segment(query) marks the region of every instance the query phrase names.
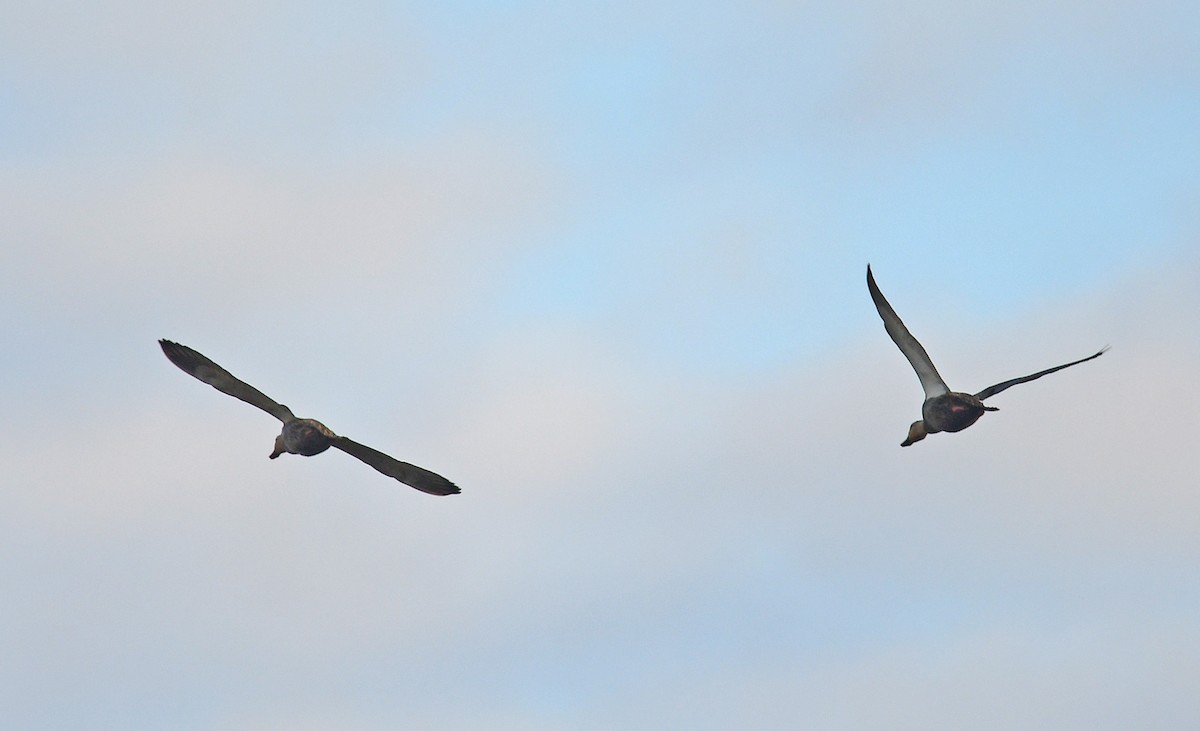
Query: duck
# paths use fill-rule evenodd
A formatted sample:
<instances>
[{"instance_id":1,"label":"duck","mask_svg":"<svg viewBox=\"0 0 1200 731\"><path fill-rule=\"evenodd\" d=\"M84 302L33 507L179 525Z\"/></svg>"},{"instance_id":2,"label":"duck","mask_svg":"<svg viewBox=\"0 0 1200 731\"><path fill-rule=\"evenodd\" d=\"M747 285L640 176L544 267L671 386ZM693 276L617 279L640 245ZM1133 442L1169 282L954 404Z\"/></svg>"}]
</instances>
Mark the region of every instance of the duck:
<instances>
[{"instance_id":1,"label":"duck","mask_svg":"<svg viewBox=\"0 0 1200 731\"><path fill-rule=\"evenodd\" d=\"M867 269L867 284L872 299L890 337L909 361L919 379L925 394L925 399L922 405L922 418L912 423L902 447L910 446L932 434L940 432L959 432L971 426L987 412L999 409L982 403L987 399L1013 386L1035 380L1044 376L1099 357L1110 349L1107 345L1093 355L1029 375L1011 379L990 386L974 394L951 391L938 372L923 346L914 338L877 286L869 263Z\"/></svg>"},{"instance_id":2,"label":"duck","mask_svg":"<svg viewBox=\"0 0 1200 731\"><path fill-rule=\"evenodd\" d=\"M442 496L460 493L460 488L443 476L420 467L397 460L388 455L337 434L316 419L297 418L288 407L270 398L260 391L239 379L210 359L192 348L161 338L159 343L163 352L171 362L186 373L224 393L256 407L279 419L283 424L282 431L275 439L274 448L268 458L275 459L285 453L310 456L322 453L332 446L362 461L381 473L411 487L429 494Z\"/></svg>"}]
</instances>

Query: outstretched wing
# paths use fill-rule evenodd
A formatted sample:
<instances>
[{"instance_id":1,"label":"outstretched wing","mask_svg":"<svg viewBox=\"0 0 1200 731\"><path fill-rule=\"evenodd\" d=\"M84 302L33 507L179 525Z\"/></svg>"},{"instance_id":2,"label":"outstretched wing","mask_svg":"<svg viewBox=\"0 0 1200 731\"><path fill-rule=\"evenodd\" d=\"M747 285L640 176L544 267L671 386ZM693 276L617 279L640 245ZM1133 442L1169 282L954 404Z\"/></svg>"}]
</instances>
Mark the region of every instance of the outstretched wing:
<instances>
[{"instance_id":1,"label":"outstretched wing","mask_svg":"<svg viewBox=\"0 0 1200 731\"><path fill-rule=\"evenodd\" d=\"M876 285L870 266L868 264L867 279L869 291L889 335L909 361L919 378L927 399L947 393L949 389L938 373L934 365L923 347L911 334Z\"/></svg>"},{"instance_id":2,"label":"outstretched wing","mask_svg":"<svg viewBox=\"0 0 1200 731\"><path fill-rule=\"evenodd\" d=\"M1098 352L1090 356L1029 375L1005 381L991 386L975 394L976 398L984 400L1012 386L1038 379L1043 376L1096 358L1105 353L1110 348L1106 346Z\"/></svg>"},{"instance_id":3,"label":"outstretched wing","mask_svg":"<svg viewBox=\"0 0 1200 731\"><path fill-rule=\"evenodd\" d=\"M260 408L285 423L295 418L289 408L278 403L253 387L238 379L220 366L200 353L186 346L160 338L159 343L164 353L172 363L190 375L233 397Z\"/></svg>"},{"instance_id":4,"label":"outstretched wing","mask_svg":"<svg viewBox=\"0 0 1200 731\"><path fill-rule=\"evenodd\" d=\"M397 460L383 453L339 435L330 441L333 446L364 462L383 474L421 491L435 495L448 495L460 493L460 488L442 476L414 465Z\"/></svg>"}]
</instances>

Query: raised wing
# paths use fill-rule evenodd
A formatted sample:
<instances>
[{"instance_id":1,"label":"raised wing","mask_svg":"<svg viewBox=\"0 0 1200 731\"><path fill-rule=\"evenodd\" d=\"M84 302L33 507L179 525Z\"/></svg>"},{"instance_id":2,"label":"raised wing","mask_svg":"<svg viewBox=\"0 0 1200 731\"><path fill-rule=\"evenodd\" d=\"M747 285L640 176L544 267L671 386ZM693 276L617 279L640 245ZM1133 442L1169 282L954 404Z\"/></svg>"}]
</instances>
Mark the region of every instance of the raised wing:
<instances>
[{"instance_id":1,"label":"raised wing","mask_svg":"<svg viewBox=\"0 0 1200 731\"><path fill-rule=\"evenodd\" d=\"M442 476L414 465L397 460L383 453L339 435L330 441L333 446L357 458L382 473L414 488L433 495L448 495L460 493L460 488Z\"/></svg>"},{"instance_id":2,"label":"raised wing","mask_svg":"<svg viewBox=\"0 0 1200 731\"><path fill-rule=\"evenodd\" d=\"M923 347L911 334L876 285L869 264L867 274L867 283L873 301L889 335L909 361L919 378L927 399L947 393L949 389L938 373L934 365Z\"/></svg>"},{"instance_id":3,"label":"raised wing","mask_svg":"<svg viewBox=\"0 0 1200 731\"><path fill-rule=\"evenodd\" d=\"M253 387L238 379L220 366L200 353L186 346L160 338L159 343L164 353L172 363L188 374L212 386L218 390L261 409L285 423L295 418L289 408L278 403Z\"/></svg>"},{"instance_id":4,"label":"raised wing","mask_svg":"<svg viewBox=\"0 0 1200 731\"><path fill-rule=\"evenodd\" d=\"M974 395L982 401L1012 386L1038 379L1043 376L1096 358L1105 353L1110 348L1106 346L1095 354L1066 364L1057 366L1034 374L1005 381L991 386Z\"/></svg>"}]
</instances>

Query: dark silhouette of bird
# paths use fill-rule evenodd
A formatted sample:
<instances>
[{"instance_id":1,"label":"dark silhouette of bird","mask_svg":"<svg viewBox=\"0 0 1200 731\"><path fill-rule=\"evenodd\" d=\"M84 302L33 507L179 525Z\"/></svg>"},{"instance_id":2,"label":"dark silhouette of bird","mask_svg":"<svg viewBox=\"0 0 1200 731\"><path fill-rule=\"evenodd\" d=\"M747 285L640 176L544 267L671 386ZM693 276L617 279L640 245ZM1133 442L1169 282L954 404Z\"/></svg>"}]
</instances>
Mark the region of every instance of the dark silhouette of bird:
<instances>
[{"instance_id":1,"label":"dark silhouette of bird","mask_svg":"<svg viewBox=\"0 0 1200 731\"><path fill-rule=\"evenodd\" d=\"M274 449L269 456L273 460L285 452L307 456L319 454L332 446L364 462L380 472L418 490L435 495L447 495L459 493L460 489L446 478L420 467L397 460L383 453L339 435L315 419L297 418L288 407L275 401L253 387L237 378L207 357L188 347L162 338L159 343L168 359L186 373L222 392L261 409L283 422L282 432L275 440Z\"/></svg>"},{"instance_id":2,"label":"dark silhouette of bird","mask_svg":"<svg viewBox=\"0 0 1200 731\"><path fill-rule=\"evenodd\" d=\"M983 405L984 400L1013 386L1037 379L1065 368L1097 358L1108 350L1108 345L1090 356L1029 375L1004 381L972 394L951 391L940 376L924 348L911 334L880 291L868 264L867 271L868 289L889 335L909 361L919 378L926 397L922 407L922 419L914 422L901 446L906 447L925 438L929 434L940 432L958 432L972 425L987 411L998 411L996 407Z\"/></svg>"}]
</instances>

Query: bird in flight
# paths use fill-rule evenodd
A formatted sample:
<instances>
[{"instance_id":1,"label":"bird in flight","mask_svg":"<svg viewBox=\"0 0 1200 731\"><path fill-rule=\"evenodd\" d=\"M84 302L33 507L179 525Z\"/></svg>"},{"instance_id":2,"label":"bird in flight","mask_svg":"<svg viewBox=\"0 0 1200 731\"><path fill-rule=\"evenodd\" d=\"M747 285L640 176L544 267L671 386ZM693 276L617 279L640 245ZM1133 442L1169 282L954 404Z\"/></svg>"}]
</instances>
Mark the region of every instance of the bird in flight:
<instances>
[{"instance_id":1,"label":"bird in flight","mask_svg":"<svg viewBox=\"0 0 1200 731\"><path fill-rule=\"evenodd\" d=\"M186 346L160 338L159 343L166 357L183 371L220 391L261 409L283 422L282 432L275 440L274 449L269 456L273 460L285 452L307 456L319 454L332 446L364 462L380 472L418 490L435 495L459 494L460 489L446 478L417 466L399 461L383 453L339 435L314 419L296 418L288 407L275 401L248 384L238 379L204 355Z\"/></svg>"},{"instance_id":2,"label":"bird in flight","mask_svg":"<svg viewBox=\"0 0 1200 731\"><path fill-rule=\"evenodd\" d=\"M911 424L907 438L900 446L907 447L933 433L961 431L972 425L987 411L997 411L996 407L984 406L984 400L1011 387L1096 358L1108 350L1107 346L1090 356L1029 375L1001 382L974 394L950 391L922 346L911 334L880 291L868 264L867 273L868 289L888 334L912 365L925 392L925 400L922 406L922 419Z\"/></svg>"}]
</instances>

